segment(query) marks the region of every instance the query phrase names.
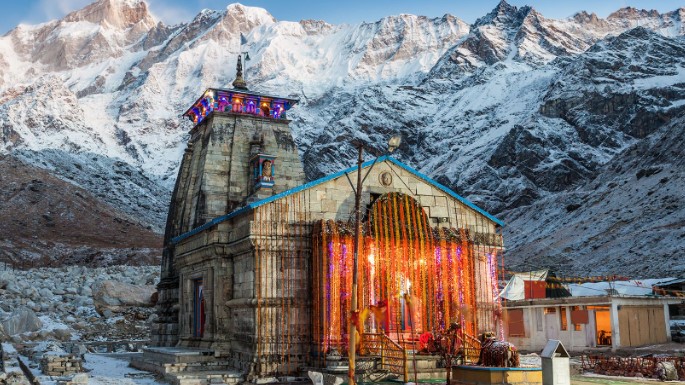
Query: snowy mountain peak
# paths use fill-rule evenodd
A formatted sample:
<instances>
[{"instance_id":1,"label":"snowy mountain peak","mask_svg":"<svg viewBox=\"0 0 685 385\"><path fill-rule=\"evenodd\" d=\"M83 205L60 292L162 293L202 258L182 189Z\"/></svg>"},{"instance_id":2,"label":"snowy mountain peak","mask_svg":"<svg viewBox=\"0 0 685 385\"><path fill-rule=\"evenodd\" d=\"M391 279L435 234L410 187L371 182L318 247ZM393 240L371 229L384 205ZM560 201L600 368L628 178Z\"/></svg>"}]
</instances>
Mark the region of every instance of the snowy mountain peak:
<instances>
[{"instance_id":1,"label":"snowy mountain peak","mask_svg":"<svg viewBox=\"0 0 685 385\"><path fill-rule=\"evenodd\" d=\"M652 18L659 17L660 13L655 10L651 10L639 9L632 7L626 7L618 10L610 14L607 18L608 20L617 19L633 19L631 20L646 18Z\"/></svg>"},{"instance_id":2,"label":"snowy mountain peak","mask_svg":"<svg viewBox=\"0 0 685 385\"><path fill-rule=\"evenodd\" d=\"M172 26L156 23L144 0L100 0L62 19L34 26L20 26L0 40L0 153L23 153L26 160L91 189L103 198L152 223L155 228L162 227L168 199L152 199L170 190L191 126L177 117L206 87L224 86L233 82L238 51L249 51L251 59L242 72L250 87L261 92L292 96L302 101L288 113L308 178L316 178L350 165L350 139L362 139L378 149L390 132L400 132L406 139L397 156L478 203L495 213L552 198L590 181L605 163L633 144L649 138L675 117L685 116L685 92L682 86L685 63L685 9L661 14L625 8L607 19L583 12L562 20L547 19L530 7L515 7L504 1L472 26L451 15L435 18L403 14L356 25L332 25L319 20L278 21L264 9L234 3L216 11L204 10L193 19ZM560 212L565 215L586 198L571 196ZM541 210L523 210L521 223L540 221L529 216ZM132 169L141 174L134 186L121 183L132 180ZM510 226L532 235L531 225ZM123 165L118 171L108 172L113 161ZM512 238L514 247L526 241L526 237ZM667 186L664 174L654 183ZM664 207L685 207L669 200ZM584 223L575 233L584 233Z\"/></svg>"},{"instance_id":3,"label":"snowy mountain peak","mask_svg":"<svg viewBox=\"0 0 685 385\"><path fill-rule=\"evenodd\" d=\"M100 0L91 4L80 10L70 13L64 18L64 22L76 22L85 21L100 25L123 29L127 29L140 23L144 25L148 30L158 23L151 14L145 1L141 0Z\"/></svg>"},{"instance_id":4,"label":"snowy mountain peak","mask_svg":"<svg viewBox=\"0 0 685 385\"><path fill-rule=\"evenodd\" d=\"M491 24L494 25L502 25L519 24L532 9L530 6L524 6L520 8L513 6L502 0L492 11L485 16L477 19L473 25L474 28Z\"/></svg>"},{"instance_id":5,"label":"snowy mountain peak","mask_svg":"<svg viewBox=\"0 0 685 385\"><path fill-rule=\"evenodd\" d=\"M314 35L327 32L333 30L333 25L330 24L322 20L316 20L308 19L306 20L301 20L299 23L302 27L305 32L310 35Z\"/></svg>"},{"instance_id":6,"label":"snowy mountain peak","mask_svg":"<svg viewBox=\"0 0 685 385\"><path fill-rule=\"evenodd\" d=\"M226 16L236 20L241 20L251 24L257 25L270 24L275 23L276 19L264 8L247 6L238 3L228 4L226 9L227 11Z\"/></svg>"},{"instance_id":7,"label":"snowy mountain peak","mask_svg":"<svg viewBox=\"0 0 685 385\"><path fill-rule=\"evenodd\" d=\"M585 11L583 11L576 13L572 18L572 19L581 24L597 24L601 22L601 19L593 12L594 13L589 13Z\"/></svg>"}]
</instances>

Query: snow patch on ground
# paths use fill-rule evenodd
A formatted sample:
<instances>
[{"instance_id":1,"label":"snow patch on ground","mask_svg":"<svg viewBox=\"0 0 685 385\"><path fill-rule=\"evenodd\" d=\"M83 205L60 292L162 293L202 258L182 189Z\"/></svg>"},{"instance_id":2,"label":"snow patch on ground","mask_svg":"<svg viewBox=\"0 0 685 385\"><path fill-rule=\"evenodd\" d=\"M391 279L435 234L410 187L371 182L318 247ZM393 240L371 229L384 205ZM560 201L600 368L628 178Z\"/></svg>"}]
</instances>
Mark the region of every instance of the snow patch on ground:
<instances>
[{"instance_id":1,"label":"snow patch on ground","mask_svg":"<svg viewBox=\"0 0 685 385\"><path fill-rule=\"evenodd\" d=\"M89 385L166 385L168 383L156 380L151 373L138 370L129 367L129 359L130 355L126 354L116 355L118 354L85 354L84 366L89 372Z\"/></svg>"}]
</instances>

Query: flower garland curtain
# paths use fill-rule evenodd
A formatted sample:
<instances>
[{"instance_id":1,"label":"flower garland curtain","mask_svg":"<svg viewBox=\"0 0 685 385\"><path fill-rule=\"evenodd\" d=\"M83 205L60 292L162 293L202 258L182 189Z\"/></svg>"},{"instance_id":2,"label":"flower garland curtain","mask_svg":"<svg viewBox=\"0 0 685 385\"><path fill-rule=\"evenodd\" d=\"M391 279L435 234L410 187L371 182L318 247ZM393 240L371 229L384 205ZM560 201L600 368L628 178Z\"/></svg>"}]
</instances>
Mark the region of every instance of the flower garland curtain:
<instances>
[{"instance_id":1,"label":"flower garland curtain","mask_svg":"<svg viewBox=\"0 0 685 385\"><path fill-rule=\"evenodd\" d=\"M388 304L383 321L371 316L365 321L365 331L382 330L391 337L400 341L409 338L409 331L416 335L422 332L443 329L454 321L460 324L465 332L474 335L478 329L478 305L482 305L483 293L496 300L492 294L496 287L496 256L491 255L479 265L467 229L432 228L423 209L415 199L401 193L389 193L378 198L370 208L363 227L363 241L359 256L359 309ZM313 242L313 338L318 347L317 351L322 355L334 348L346 351L350 308L354 238L354 224L332 221L319 221L314 227ZM487 274L487 277L476 277L476 274Z\"/></svg>"}]
</instances>

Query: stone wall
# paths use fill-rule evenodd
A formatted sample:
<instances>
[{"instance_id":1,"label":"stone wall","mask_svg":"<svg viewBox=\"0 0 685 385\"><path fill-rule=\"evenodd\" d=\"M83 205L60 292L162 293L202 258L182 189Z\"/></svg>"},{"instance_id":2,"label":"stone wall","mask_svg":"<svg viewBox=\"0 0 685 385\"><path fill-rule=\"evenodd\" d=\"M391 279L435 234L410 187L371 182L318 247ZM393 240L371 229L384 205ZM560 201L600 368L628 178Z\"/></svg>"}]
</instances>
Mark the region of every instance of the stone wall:
<instances>
[{"instance_id":1,"label":"stone wall","mask_svg":"<svg viewBox=\"0 0 685 385\"><path fill-rule=\"evenodd\" d=\"M45 353L40 362L40 367L43 374L50 376L55 376L59 377L71 375L82 372L83 370L82 361L80 357L71 354L55 353Z\"/></svg>"},{"instance_id":2,"label":"stone wall","mask_svg":"<svg viewBox=\"0 0 685 385\"><path fill-rule=\"evenodd\" d=\"M159 299L157 306L158 319L152 331L152 342L154 346L175 346L184 324L179 324L180 297L183 293L179 291L181 283L174 256L183 254L183 250L176 250L171 240L175 237L243 205L254 192L252 186L250 161L251 142L257 136L260 140L260 152L276 156L275 165L275 186L267 191L258 191L260 199L297 186L304 183L304 175L300 159L288 125L289 121L215 111L193 128L189 142L182 159L169 210L166 227L161 277L158 287ZM221 272L221 266L215 266L217 278L222 279L227 275ZM202 244L215 243L214 239L202 238ZM214 233L218 236L227 236L226 232ZM229 242L225 237L223 243ZM193 344L187 341L183 344Z\"/></svg>"},{"instance_id":3,"label":"stone wall","mask_svg":"<svg viewBox=\"0 0 685 385\"><path fill-rule=\"evenodd\" d=\"M255 136L261 138L260 152L276 156L274 177L275 183L271 195L304 184L304 176L301 162L288 125L289 121L228 113L214 112L193 129L189 146L188 165L183 167L180 185L184 187L177 193L180 204L175 214L178 218L178 232L183 233L208 221L225 214L242 205L253 192L250 165L251 142Z\"/></svg>"},{"instance_id":4,"label":"stone wall","mask_svg":"<svg viewBox=\"0 0 685 385\"><path fill-rule=\"evenodd\" d=\"M175 246L175 266L181 278L182 298L192 298L188 284L194 276L212 277L211 314L207 314L206 334L201 341L193 338L189 323L193 305L188 301L181 301L180 342L185 346L210 346L216 349L236 367L255 375L292 373L297 367L310 364L311 336L311 224L321 219L349 220L353 217L354 196L346 177L342 176L262 206L184 240ZM468 206L395 164L384 162L376 165L367 178L362 196L362 207L367 207L375 197L394 191L403 192L420 202L431 220L431 225L470 229L472 234L478 233L495 235L496 225ZM480 237L489 243L478 245L483 251L501 248L501 237ZM486 288L479 296L479 301L486 304L492 297L492 292ZM478 262L479 269L484 270L485 259L481 258ZM383 173L391 173L392 178L383 177ZM355 181L354 171L349 177Z\"/></svg>"}]
</instances>

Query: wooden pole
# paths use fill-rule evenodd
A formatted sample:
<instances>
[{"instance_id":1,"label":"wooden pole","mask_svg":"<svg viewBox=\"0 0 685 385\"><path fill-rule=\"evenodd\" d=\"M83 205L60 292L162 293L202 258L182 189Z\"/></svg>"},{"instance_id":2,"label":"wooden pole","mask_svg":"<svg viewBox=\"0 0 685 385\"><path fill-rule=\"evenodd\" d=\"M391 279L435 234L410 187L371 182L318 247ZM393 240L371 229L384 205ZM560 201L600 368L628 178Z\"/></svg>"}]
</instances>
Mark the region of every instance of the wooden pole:
<instances>
[{"instance_id":1,"label":"wooden pole","mask_svg":"<svg viewBox=\"0 0 685 385\"><path fill-rule=\"evenodd\" d=\"M351 317L357 310L357 294L358 272L358 257L360 245L360 239L361 225L360 221L362 178L363 148L363 144L359 142L358 153L357 185L355 193L355 239L354 248L353 271L353 277L351 299ZM349 335L349 345L348 349L349 365L348 376L349 378L348 385L355 385L355 375L356 355L355 346L356 342L354 325L349 321L348 331Z\"/></svg>"}]
</instances>

